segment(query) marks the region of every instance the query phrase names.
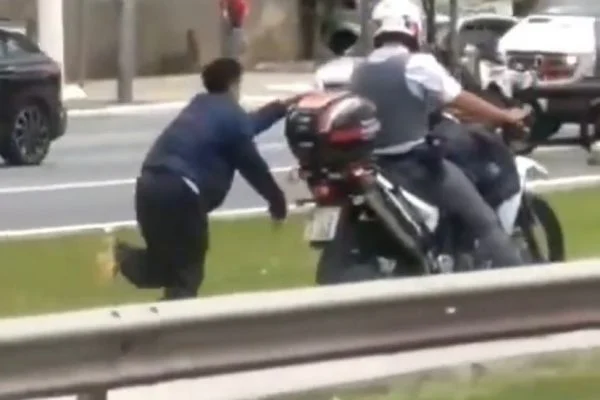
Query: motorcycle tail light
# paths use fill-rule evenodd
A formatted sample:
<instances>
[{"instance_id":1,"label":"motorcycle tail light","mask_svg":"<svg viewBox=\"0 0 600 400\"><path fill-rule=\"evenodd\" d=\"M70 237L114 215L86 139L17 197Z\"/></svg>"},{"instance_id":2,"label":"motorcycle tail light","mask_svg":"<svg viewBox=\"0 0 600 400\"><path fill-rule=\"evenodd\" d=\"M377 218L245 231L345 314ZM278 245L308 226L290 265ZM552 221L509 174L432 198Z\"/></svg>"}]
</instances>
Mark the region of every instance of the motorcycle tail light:
<instances>
[{"instance_id":1,"label":"motorcycle tail light","mask_svg":"<svg viewBox=\"0 0 600 400\"><path fill-rule=\"evenodd\" d=\"M349 169L348 177L350 178L352 182L357 183L361 186L369 183L373 181L373 169L367 166L363 165L356 165Z\"/></svg>"},{"instance_id":2,"label":"motorcycle tail light","mask_svg":"<svg viewBox=\"0 0 600 400\"><path fill-rule=\"evenodd\" d=\"M328 140L332 144L342 145L346 144L350 144L362 141L365 139L363 132L360 128L350 128L352 129L335 130L330 132Z\"/></svg>"},{"instance_id":3,"label":"motorcycle tail light","mask_svg":"<svg viewBox=\"0 0 600 400\"><path fill-rule=\"evenodd\" d=\"M321 205L337 203L340 198L340 195L336 189L331 185L327 183L322 183L312 187L311 190L314 199L317 204L323 204Z\"/></svg>"},{"instance_id":4,"label":"motorcycle tail light","mask_svg":"<svg viewBox=\"0 0 600 400\"><path fill-rule=\"evenodd\" d=\"M321 199L326 199L332 196L332 190L330 186L326 184L322 184L315 186L313 189L313 193L316 198Z\"/></svg>"}]
</instances>

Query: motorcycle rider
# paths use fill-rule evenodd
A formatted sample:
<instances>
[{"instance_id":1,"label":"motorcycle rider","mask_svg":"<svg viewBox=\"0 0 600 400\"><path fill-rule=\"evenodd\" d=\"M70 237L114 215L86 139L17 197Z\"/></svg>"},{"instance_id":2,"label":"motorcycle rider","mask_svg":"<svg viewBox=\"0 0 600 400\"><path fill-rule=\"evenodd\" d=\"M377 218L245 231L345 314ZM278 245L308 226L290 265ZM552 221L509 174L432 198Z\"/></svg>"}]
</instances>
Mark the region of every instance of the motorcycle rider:
<instances>
[{"instance_id":1,"label":"motorcycle rider","mask_svg":"<svg viewBox=\"0 0 600 400\"><path fill-rule=\"evenodd\" d=\"M434 112L448 106L495 125L510 125L520 127L526 114L520 110L503 110L464 90L461 86L432 55L418 52L422 42L422 16L420 8L408 0L382 0L373 11L373 19L378 25L373 38L375 50L356 66L351 77L350 90L370 100L376 105L382 129L376 140L375 154L379 156L381 167L398 183L404 185L416 194L439 206L444 211L460 218L466 229L479 240L479 253L496 266L513 266L523 264L520 255L510 238L502 228L493 209L486 203L472 183L457 165L437 154L429 139L429 117Z\"/></svg>"}]
</instances>

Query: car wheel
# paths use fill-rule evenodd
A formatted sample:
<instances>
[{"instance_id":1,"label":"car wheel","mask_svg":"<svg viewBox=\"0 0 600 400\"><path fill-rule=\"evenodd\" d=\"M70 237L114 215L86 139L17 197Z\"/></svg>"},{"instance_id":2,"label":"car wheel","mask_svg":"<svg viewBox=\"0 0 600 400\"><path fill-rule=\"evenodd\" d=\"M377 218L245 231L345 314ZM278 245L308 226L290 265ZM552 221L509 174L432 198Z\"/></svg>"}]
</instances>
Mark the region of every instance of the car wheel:
<instances>
[{"instance_id":1,"label":"car wheel","mask_svg":"<svg viewBox=\"0 0 600 400\"><path fill-rule=\"evenodd\" d=\"M31 101L21 103L17 106L11 123L8 127L5 142L0 150L0 154L9 165L37 165L41 164L48 154L51 143L51 136L52 124L47 111L39 103Z\"/></svg>"}]
</instances>

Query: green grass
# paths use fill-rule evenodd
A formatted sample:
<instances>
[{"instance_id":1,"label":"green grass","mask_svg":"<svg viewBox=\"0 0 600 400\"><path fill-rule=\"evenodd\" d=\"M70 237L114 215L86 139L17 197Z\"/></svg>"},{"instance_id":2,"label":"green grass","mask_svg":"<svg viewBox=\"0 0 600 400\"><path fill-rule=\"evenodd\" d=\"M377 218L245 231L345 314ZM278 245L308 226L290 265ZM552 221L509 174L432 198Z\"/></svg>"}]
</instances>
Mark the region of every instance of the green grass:
<instances>
[{"instance_id":1,"label":"green grass","mask_svg":"<svg viewBox=\"0 0 600 400\"><path fill-rule=\"evenodd\" d=\"M336 398L340 400L598 400L600 392L600 378L598 373L590 372L573 374L563 371L565 375L557 375L549 377L540 377L528 378L526 373L518 379L511 378L504 380L496 380L486 379L478 384L470 384L442 385L432 390L424 390L418 394L411 391L403 392L399 390L392 393L377 395L373 394L359 395L343 395Z\"/></svg>"},{"instance_id":2,"label":"green grass","mask_svg":"<svg viewBox=\"0 0 600 400\"><path fill-rule=\"evenodd\" d=\"M600 256L600 188L592 188L569 192L561 192L545 196L557 212L563 226L567 248L567 258L572 259Z\"/></svg>"},{"instance_id":3,"label":"green grass","mask_svg":"<svg viewBox=\"0 0 600 400\"><path fill-rule=\"evenodd\" d=\"M137 290L120 278L113 282L103 279L96 262L97 254L106 247L104 235L96 234L15 242L11 241L0 243L0 253L4 264L0 271L0 315L30 314L158 299L161 292L150 290ZM276 231L264 218L255 218L242 221L211 221L211 246L206 265L207 275L202 294L210 294L303 286L312 284L316 256L302 241L302 217L294 216ZM131 231L119 232L119 237L138 238Z\"/></svg>"},{"instance_id":4,"label":"green grass","mask_svg":"<svg viewBox=\"0 0 600 400\"><path fill-rule=\"evenodd\" d=\"M103 249L103 236L98 234L34 240L0 242L0 253L3 263L0 273L0 316L30 314L158 299L159 292L136 290L121 280L108 283L100 278L96 264L96 254ZM268 221L258 218L240 221L211 221L211 247L207 263L207 279L202 290L203 295L312 285L316 255L302 242L303 216L293 216L280 230L274 231ZM600 238L600 210L597 204L600 197L600 190L592 189L549 196L563 223L567 240L568 254L571 259L600 255L596 241ZM133 232L125 232L124 235L133 236Z\"/></svg>"}]
</instances>

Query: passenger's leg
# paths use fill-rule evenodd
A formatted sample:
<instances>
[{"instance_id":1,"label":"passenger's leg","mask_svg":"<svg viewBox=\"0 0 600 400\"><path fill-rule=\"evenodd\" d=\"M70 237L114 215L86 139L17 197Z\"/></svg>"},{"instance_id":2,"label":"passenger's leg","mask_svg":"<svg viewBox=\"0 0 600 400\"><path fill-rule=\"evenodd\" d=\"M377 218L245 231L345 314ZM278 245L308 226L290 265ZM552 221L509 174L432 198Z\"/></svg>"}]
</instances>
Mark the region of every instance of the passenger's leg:
<instances>
[{"instance_id":1,"label":"passenger's leg","mask_svg":"<svg viewBox=\"0 0 600 400\"><path fill-rule=\"evenodd\" d=\"M467 126L449 121L445 121L445 123L439 124L431 134L444 139L444 151L446 158L459 167L476 186L478 190L489 204L495 207L519 190L519 181L514 160L514 156L499 136L487 130L481 126L473 125Z\"/></svg>"},{"instance_id":2,"label":"passenger's leg","mask_svg":"<svg viewBox=\"0 0 600 400\"><path fill-rule=\"evenodd\" d=\"M437 185L430 185L431 196L436 203L462 219L468 229L479 239L483 257L490 258L495 266L515 266L523 263L518 251L514 246L510 238L502 228L493 209L485 202L474 186L456 165L444 159L443 164L443 173Z\"/></svg>"}]
</instances>

